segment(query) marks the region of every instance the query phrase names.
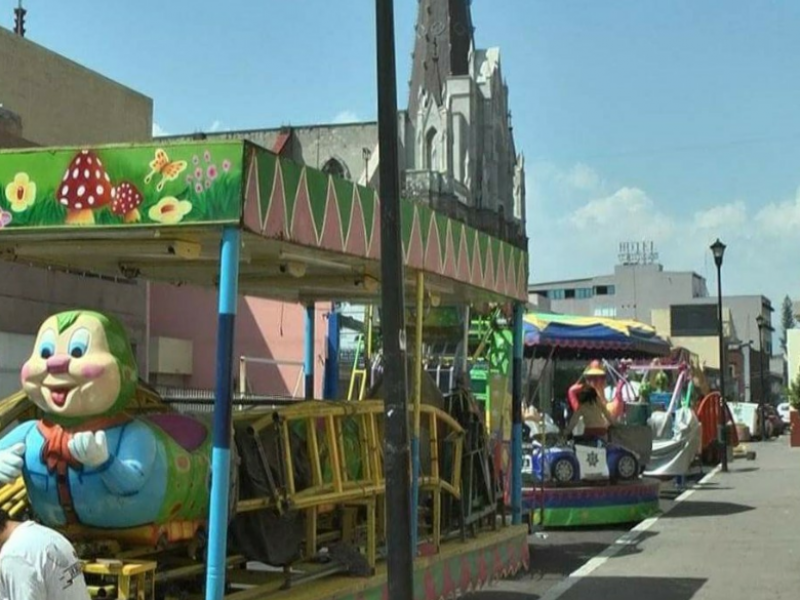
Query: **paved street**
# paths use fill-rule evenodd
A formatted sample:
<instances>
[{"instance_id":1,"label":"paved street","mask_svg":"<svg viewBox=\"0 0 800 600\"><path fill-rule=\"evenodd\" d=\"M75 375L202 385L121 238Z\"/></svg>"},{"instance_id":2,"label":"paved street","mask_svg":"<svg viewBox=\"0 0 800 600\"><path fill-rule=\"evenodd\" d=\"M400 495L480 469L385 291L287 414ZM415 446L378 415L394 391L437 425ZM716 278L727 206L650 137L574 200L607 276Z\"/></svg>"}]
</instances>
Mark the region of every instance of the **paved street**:
<instances>
[{"instance_id":1,"label":"paved street","mask_svg":"<svg viewBox=\"0 0 800 600\"><path fill-rule=\"evenodd\" d=\"M718 473L672 503L661 505L668 512L657 519L647 521L629 533L618 530L547 532L547 540L533 535L532 572L513 581L504 582L473 596L473 600L596 600L606 598L617 600L796 600L800 587L800 451L788 448L788 437L773 442L748 445L759 454L755 461L735 460L728 474Z\"/></svg>"}]
</instances>

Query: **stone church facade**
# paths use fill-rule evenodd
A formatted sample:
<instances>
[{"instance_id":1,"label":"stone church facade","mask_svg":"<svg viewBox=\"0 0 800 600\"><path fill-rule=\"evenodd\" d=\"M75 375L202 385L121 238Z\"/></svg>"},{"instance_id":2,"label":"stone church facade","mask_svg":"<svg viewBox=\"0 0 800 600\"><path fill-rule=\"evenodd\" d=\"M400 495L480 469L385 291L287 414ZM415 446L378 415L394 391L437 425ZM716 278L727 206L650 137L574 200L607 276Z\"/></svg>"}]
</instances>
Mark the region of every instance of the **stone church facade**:
<instances>
[{"instance_id":1,"label":"stone church facade","mask_svg":"<svg viewBox=\"0 0 800 600\"><path fill-rule=\"evenodd\" d=\"M469 0L420 0L407 109L398 114L402 196L429 204L433 208L521 247L528 247L525 232L525 187L524 158L516 151L508 103L508 87L503 78L499 48L475 49ZM377 188L379 159L377 122L363 122L200 134L170 138L246 139L301 163Z\"/></svg>"}]
</instances>

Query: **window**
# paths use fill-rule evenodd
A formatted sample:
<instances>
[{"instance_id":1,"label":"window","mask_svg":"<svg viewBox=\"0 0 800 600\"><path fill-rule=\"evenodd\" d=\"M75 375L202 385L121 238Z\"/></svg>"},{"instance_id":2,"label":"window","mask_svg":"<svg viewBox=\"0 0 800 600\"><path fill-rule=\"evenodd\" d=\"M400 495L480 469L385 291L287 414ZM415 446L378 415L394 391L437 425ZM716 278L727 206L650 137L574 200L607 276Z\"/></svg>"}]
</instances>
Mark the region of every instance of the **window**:
<instances>
[{"instance_id":1,"label":"window","mask_svg":"<svg viewBox=\"0 0 800 600\"><path fill-rule=\"evenodd\" d=\"M547 291L547 298L554 300L560 300L565 298L565 290L561 289L553 289Z\"/></svg>"},{"instance_id":2,"label":"window","mask_svg":"<svg viewBox=\"0 0 800 600\"><path fill-rule=\"evenodd\" d=\"M595 294L599 296L608 295L615 295L615 285L599 285L595 287Z\"/></svg>"},{"instance_id":3,"label":"window","mask_svg":"<svg viewBox=\"0 0 800 600\"><path fill-rule=\"evenodd\" d=\"M424 166L426 169L434 171L439 170L437 144L437 131L435 128L431 128L426 135L425 142L425 162Z\"/></svg>"},{"instance_id":4,"label":"window","mask_svg":"<svg viewBox=\"0 0 800 600\"><path fill-rule=\"evenodd\" d=\"M617 315L617 311L616 307L596 307L594 310L594 316L599 317L615 318Z\"/></svg>"},{"instance_id":5,"label":"window","mask_svg":"<svg viewBox=\"0 0 800 600\"><path fill-rule=\"evenodd\" d=\"M581 299L588 299L593 297L593 288L578 288L576 291L576 298Z\"/></svg>"},{"instance_id":6,"label":"window","mask_svg":"<svg viewBox=\"0 0 800 600\"><path fill-rule=\"evenodd\" d=\"M342 178L347 178L345 169L342 163L338 159L332 158L326 162L322 168L322 171L327 175L334 176Z\"/></svg>"},{"instance_id":7,"label":"window","mask_svg":"<svg viewBox=\"0 0 800 600\"><path fill-rule=\"evenodd\" d=\"M565 298L568 299L574 299L576 296L576 290L574 289L566 289L568 290L564 290Z\"/></svg>"}]
</instances>

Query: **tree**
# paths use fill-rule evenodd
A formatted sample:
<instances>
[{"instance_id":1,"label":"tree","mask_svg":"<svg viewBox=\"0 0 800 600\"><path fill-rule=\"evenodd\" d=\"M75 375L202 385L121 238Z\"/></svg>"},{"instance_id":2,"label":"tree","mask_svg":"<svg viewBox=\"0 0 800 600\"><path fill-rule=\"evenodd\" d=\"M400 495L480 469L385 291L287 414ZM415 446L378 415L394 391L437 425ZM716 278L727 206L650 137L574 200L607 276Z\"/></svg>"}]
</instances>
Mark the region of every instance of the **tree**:
<instances>
[{"instance_id":1,"label":"tree","mask_svg":"<svg viewBox=\"0 0 800 600\"><path fill-rule=\"evenodd\" d=\"M783 300L781 312L781 318L782 334L780 340L782 350L785 356L787 350L788 330L795 328L796 323L794 315L793 304L791 298L787 295Z\"/></svg>"}]
</instances>

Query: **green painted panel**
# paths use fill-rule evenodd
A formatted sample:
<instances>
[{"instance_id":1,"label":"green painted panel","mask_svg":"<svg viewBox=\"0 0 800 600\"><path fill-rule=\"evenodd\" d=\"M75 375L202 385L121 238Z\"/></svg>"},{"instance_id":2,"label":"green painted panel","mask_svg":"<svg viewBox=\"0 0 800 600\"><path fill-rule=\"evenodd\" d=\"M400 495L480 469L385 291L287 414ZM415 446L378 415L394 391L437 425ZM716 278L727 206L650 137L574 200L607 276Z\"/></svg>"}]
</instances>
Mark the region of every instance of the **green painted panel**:
<instances>
[{"instance_id":1,"label":"green painted panel","mask_svg":"<svg viewBox=\"0 0 800 600\"><path fill-rule=\"evenodd\" d=\"M433 211L428 207L421 204L418 208L419 217L422 234L423 249L427 249L427 244L431 219L433 218Z\"/></svg>"},{"instance_id":2,"label":"green painted panel","mask_svg":"<svg viewBox=\"0 0 800 600\"><path fill-rule=\"evenodd\" d=\"M67 148L0 152L0 227L9 229L69 227L73 225L119 227L193 225L200 223L238 222L241 214L242 196L243 142L162 145L114 146L94 149Z\"/></svg>"},{"instance_id":3,"label":"green painted panel","mask_svg":"<svg viewBox=\"0 0 800 600\"><path fill-rule=\"evenodd\" d=\"M330 178L324 173L314 169L306 169L306 176L310 199L311 208L317 235L321 235L324 219L327 201L328 179Z\"/></svg>"},{"instance_id":4,"label":"green painted panel","mask_svg":"<svg viewBox=\"0 0 800 600\"><path fill-rule=\"evenodd\" d=\"M333 177L334 188L337 196L342 226L343 239L346 240L349 232L350 222L353 204L353 183L338 177Z\"/></svg>"},{"instance_id":5,"label":"green painted panel","mask_svg":"<svg viewBox=\"0 0 800 600\"><path fill-rule=\"evenodd\" d=\"M444 265L447 240L447 228L449 220L446 216L437 213L436 218L436 225L438 230L440 247L440 254L442 261Z\"/></svg>"},{"instance_id":6,"label":"green painted panel","mask_svg":"<svg viewBox=\"0 0 800 600\"><path fill-rule=\"evenodd\" d=\"M489 244L489 236L480 232L476 232L476 235L478 235L479 248L482 268L485 269L487 262L487 255Z\"/></svg>"},{"instance_id":7,"label":"green painted panel","mask_svg":"<svg viewBox=\"0 0 800 600\"><path fill-rule=\"evenodd\" d=\"M563 508L549 508L544 510L544 525L554 527L590 526L638 522L658 514L660 510L658 500L653 500L640 503L610 506ZM541 510L533 510L530 515L536 525L541 523Z\"/></svg>"},{"instance_id":8,"label":"green painted panel","mask_svg":"<svg viewBox=\"0 0 800 600\"><path fill-rule=\"evenodd\" d=\"M262 224L266 217L268 210L274 184L275 176L275 168L277 157L271 153L264 152L258 154L257 163L260 198L261 205L260 208L260 213Z\"/></svg>"},{"instance_id":9,"label":"green painted panel","mask_svg":"<svg viewBox=\"0 0 800 600\"><path fill-rule=\"evenodd\" d=\"M376 194L374 189L361 186L359 186L359 194L361 201L367 236L366 240L368 247L372 237L372 231L374 223L376 200Z\"/></svg>"},{"instance_id":10,"label":"green painted panel","mask_svg":"<svg viewBox=\"0 0 800 600\"><path fill-rule=\"evenodd\" d=\"M474 243L476 234L476 230L470 227L465 227L468 255L470 263L470 267L472 266L474 258Z\"/></svg>"},{"instance_id":11,"label":"green painted panel","mask_svg":"<svg viewBox=\"0 0 800 600\"><path fill-rule=\"evenodd\" d=\"M496 274L498 273L498 267L500 264L500 250L501 242L497 238L491 237L490 242L495 272L491 277L496 278Z\"/></svg>"},{"instance_id":12,"label":"green painted panel","mask_svg":"<svg viewBox=\"0 0 800 600\"><path fill-rule=\"evenodd\" d=\"M406 251L408 252L414 217L414 202L405 200L401 202L401 239Z\"/></svg>"},{"instance_id":13,"label":"green painted panel","mask_svg":"<svg viewBox=\"0 0 800 600\"><path fill-rule=\"evenodd\" d=\"M295 163L281 158L279 162L283 177L283 187L286 199L286 224L287 230L289 230L293 215L296 196L302 171L302 167Z\"/></svg>"}]
</instances>

